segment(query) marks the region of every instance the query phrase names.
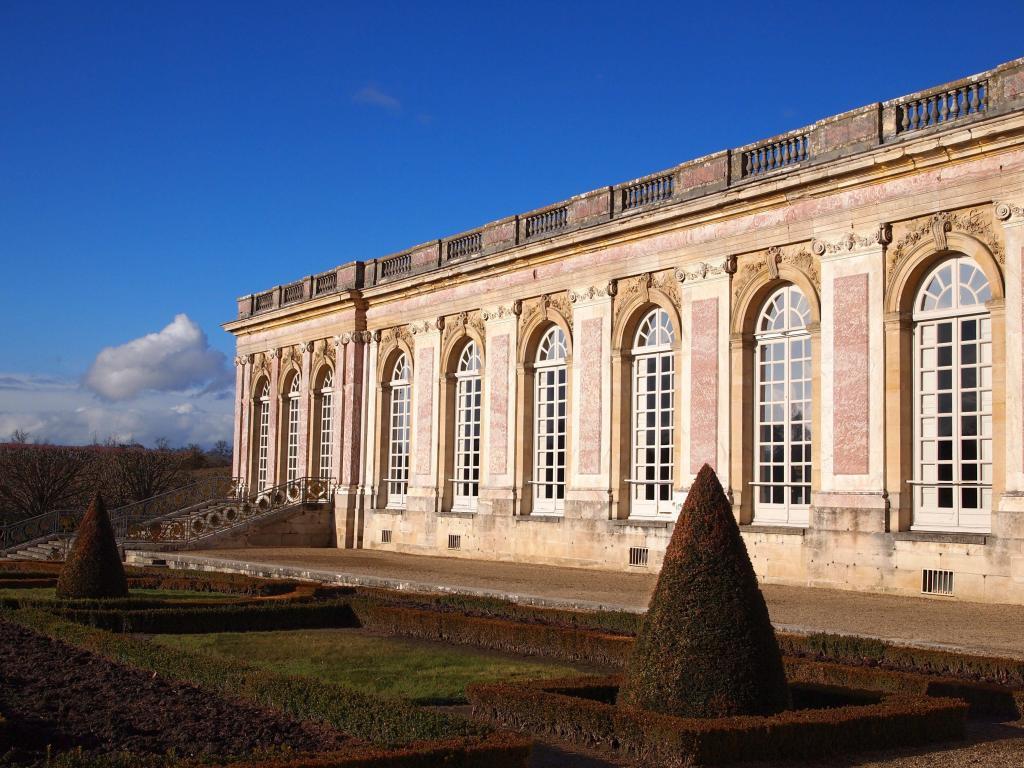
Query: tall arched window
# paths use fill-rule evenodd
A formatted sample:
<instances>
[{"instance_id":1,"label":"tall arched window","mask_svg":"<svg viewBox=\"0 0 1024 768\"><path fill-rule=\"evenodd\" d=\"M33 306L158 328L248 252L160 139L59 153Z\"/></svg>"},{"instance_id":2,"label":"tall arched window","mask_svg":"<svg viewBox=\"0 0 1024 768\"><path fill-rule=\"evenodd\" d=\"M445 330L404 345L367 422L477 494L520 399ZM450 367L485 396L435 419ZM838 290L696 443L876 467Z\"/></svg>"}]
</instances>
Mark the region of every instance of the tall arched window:
<instances>
[{"instance_id":1,"label":"tall arched window","mask_svg":"<svg viewBox=\"0 0 1024 768\"><path fill-rule=\"evenodd\" d=\"M808 526L811 488L812 446L811 430L812 406L811 340L807 328L810 318L810 306L802 292L796 286L789 285L775 291L764 304L755 330L757 403L755 433L754 522L766 524Z\"/></svg>"},{"instance_id":2,"label":"tall arched window","mask_svg":"<svg viewBox=\"0 0 1024 768\"><path fill-rule=\"evenodd\" d=\"M286 466L286 482L292 482L298 478L299 426L300 384L300 378L297 374L293 376L287 397L287 421Z\"/></svg>"},{"instance_id":3,"label":"tall arched window","mask_svg":"<svg viewBox=\"0 0 1024 768\"><path fill-rule=\"evenodd\" d=\"M404 508L408 491L409 471L410 411L410 370L407 356L403 352L395 362L390 384L390 398L387 491L387 507Z\"/></svg>"},{"instance_id":4,"label":"tall arched window","mask_svg":"<svg viewBox=\"0 0 1024 768\"><path fill-rule=\"evenodd\" d=\"M265 381L261 389L256 403L257 423L257 491L264 491L268 486L269 433L270 417L270 406L271 396L269 382Z\"/></svg>"},{"instance_id":5,"label":"tall arched window","mask_svg":"<svg viewBox=\"0 0 1024 768\"><path fill-rule=\"evenodd\" d=\"M320 420L319 475L320 479L330 479L332 463L333 417L333 372L329 369L324 376L320 391Z\"/></svg>"},{"instance_id":6,"label":"tall arched window","mask_svg":"<svg viewBox=\"0 0 1024 768\"><path fill-rule=\"evenodd\" d=\"M668 314L664 309L656 308L648 313L641 321L635 336L633 350L632 450L631 515L669 514L673 512L675 388L674 353L675 332Z\"/></svg>"},{"instance_id":7,"label":"tall arched window","mask_svg":"<svg viewBox=\"0 0 1024 768\"><path fill-rule=\"evenodd\" d=\"M567 340L561 328L554 325L545 332L540 342L535 360L533 496L533 513L559 514L563 511L565 489L567 394Z\"/></svg>"},{"instance_id":8,"label":"tall arched window","mask_svg":"<svg viewBox=\"0 0 1024 768\"><path fill-rule=\"evenodd\" d=\"M979 266L967 256L959 255L942 262L924 280L914 306L915 344L915 463L913 528L938 530L989 531L992 500L992 321L985 303L992 298L989 283Z\"/></svg>"},{"instance_id":9,"label":"tall arched window","mask_svg":"<svg viewBox=\"0 0 1024 768\"><path fill-rule=\"evenodd\" d=\"M479 490L481 431L481 395L480 356L475 342L469 341L461 353L456 373L456 411L454 457L454 481L453 509L475 509Z\"/></svg>"}]
</instances>

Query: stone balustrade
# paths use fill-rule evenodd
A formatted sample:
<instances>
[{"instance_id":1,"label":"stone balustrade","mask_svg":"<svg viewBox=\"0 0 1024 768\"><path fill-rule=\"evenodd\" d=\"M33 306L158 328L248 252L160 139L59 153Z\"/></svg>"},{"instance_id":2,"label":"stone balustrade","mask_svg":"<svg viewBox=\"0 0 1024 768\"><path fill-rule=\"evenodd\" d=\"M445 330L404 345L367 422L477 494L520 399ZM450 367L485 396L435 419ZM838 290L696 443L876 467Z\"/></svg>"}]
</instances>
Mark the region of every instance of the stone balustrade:
<instances>
[{"instance_id":1,"label":"stone balustrade","mask_svg":"<svg viewBox=\"0 0 1024 768\"><path fill-rule=\"evenodd\" d=\"M306 301L399 280L551 238L558 238L587 227L667 206L829 162L921 135L956 130L965 123L994 118L1024 107L1024 57L1001 65L992 70L921 92L862 107L768 139L689 161L666 171L600 189L525 214L508 217L473 230L431 242L386 257L350 263L291 284L238 299L239 319Z\"/></svg>"}]
</instances>

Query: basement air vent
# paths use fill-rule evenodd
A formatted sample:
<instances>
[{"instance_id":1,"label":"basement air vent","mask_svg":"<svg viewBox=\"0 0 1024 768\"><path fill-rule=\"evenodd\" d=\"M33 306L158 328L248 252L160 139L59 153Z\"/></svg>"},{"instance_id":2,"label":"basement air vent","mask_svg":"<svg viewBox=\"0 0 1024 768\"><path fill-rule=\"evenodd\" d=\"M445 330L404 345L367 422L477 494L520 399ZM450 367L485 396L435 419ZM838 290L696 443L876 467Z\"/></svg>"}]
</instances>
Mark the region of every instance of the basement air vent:
<instances>
[{"instance_id":1,"label":"basement air vent","mask_svg":"<svg viewBox=\"0 0 1024 768\"><path fill-rule=\"evenodd\" d=\"M461 549L461 535L453 534L449 534L448 539L448 549L455 550Z\"/></svg>"},{"instance_id":2,"label":"basement air vent","mask_svg":"<svg viewBox=\"0 0 1024 768\"><path fill-rule=\"evenodd\" d=\"M392 542L392 529L381 529L381 543L388 544Z\"/></svg>"},{"instance_id":3,"label":"basement air vent","mask_svg":"<svg viewBox=\"0 0 1024 768\"><path fill-rule=\"evenodd\" d=\"M954 588L953 571L947 570L925 569L922 573L922 593L926 594L945 595L954 595Z\"/></svg>"},{"instance_id":4,"label":"basement air vent","mask_svg":"<svg viewBox=\"0 0 1024 768\"><path fill-rule=\"evenodd\" d=\"M631 547L629 550L629 565L636 567L646 567L648 564L648 548L644 547Z\"/></svg>"}]
</instances>

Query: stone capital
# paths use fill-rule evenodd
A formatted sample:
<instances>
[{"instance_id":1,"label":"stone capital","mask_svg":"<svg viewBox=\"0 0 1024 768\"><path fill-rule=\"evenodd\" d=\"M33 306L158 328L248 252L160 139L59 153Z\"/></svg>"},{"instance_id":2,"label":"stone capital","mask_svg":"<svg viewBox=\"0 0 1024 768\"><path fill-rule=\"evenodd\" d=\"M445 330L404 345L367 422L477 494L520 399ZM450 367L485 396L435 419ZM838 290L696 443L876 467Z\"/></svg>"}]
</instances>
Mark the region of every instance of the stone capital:
<instances>
[{"instance_id":1,"label":"stone capital","mask_svg":"<svg viewBox=\"0 0 1024 768\"><path fill-rule=\"evenodd\" d=\"M1019 204L1011 202L996 202L994 205L994 215L997 220L1002 223L1004 227L1012 227L1024 224L1024 203Z\"/></svg>"}]
</instances>

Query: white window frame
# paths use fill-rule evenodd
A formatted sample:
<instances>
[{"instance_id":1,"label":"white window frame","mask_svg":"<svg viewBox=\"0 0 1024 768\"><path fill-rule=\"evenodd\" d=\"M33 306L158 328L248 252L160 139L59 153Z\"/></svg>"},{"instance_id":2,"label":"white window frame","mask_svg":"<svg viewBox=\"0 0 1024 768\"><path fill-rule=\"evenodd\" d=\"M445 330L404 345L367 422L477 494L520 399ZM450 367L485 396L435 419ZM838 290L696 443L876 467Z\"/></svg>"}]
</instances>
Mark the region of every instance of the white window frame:
<instances>
[{"instance_id":1,"label":"white window frame","mask_svg":"<svg viewBox=\"0 0 1024 768\"><path fill-rule=\"evenodd\" d=\"M630 420L631 441L630 476L626 481L630 486L630 517L661 517L677 514L674 496L676 394L675 345L676 334L668 312L659 306L648 312L638 325L632 350L632 368ZM648 452L653 448L654 460L649 460ZM649 426L651 414L655 425ZM648 445L652 436L654 445Z\"/></svg>"},{"instance_id":2,"label":"white window frame","mask_svg":"<svg viewBox=\"0 0 1024 768\"><path fill-rule=\"evenodd\" d=\"M320 393L320 435L319 468L318 475L320 479L325 480L331 479L333 451L334 405L333 371L329 368L324 375Z\"/></svg>"},{"instance_id":3,"label":"white window frame","mask_svg":"<svg viewBox=\"0 0 1024 768\"><path fill-rule=\"evenodd\" d=\"M269 437L270 415L270 403L271 399L269 382L265 381L257 401L258 432L257 437L257 489L260 493L269 487L268 467L269 461Z\"/></svg>"},{"instance_id":4,"label":"white window frame","mask_svg":"<svg viewBox=\"0 0 1024 768\"><path fill-rule=\"evenodd\" d=\"M293 376L289 391L286 397L287 405L286 478L286 482L290 483L298 480L299 432L299 418L301 390L300 378L298 374Z\"/></svg>"},{"instance_id":5,"label":"white window frame","mask_svg":"<svg viewBox=\"0 0 1024 768\"><path fill-rule=\"evenodd\" d=\"M567 414L567 340L560 326L554 325L545 332L538 347L534 365L534 406L533 500L532 514L561 515L564 511L564 499L566 486Z\"/></svg>"},{"instance_id":6,"label":"white window frame","mask_svg":"<svg viewBox=\"0 0 1024 768\"><path fill-rule=\"evenodd\" d=\"M751 482L753 502L753 524L804 527L809 525L812 468L814 460L812 440L814 406L811 339L806 327L810 320L810 305L799 287L788 284L774 291L762 305L755 332L754 478ZM796 362L800 362L802 377L794 380L793 371ZM774 323L781 301L782 325ZM762 430L769 430L771 435L768 443L764 445ZM800 407L801 420L793 420L795 407ZM795 427L800 429L800 440L796 439ZM776 436L780 432L783 437L780 445ZM770 453L767 462L763 451ZM765 379L770 368L770 380ZM797 450L800 460L794 459ZM770 390L772 397L766 400Z\"/></svg>"},{"instance_id":7,"label":"white window frame","mask_svg":"<svg viewBox=\"0 0 1024 768\"><path fill-rule=\"evenodd\" d=\"M480 482L480 460L482 440L482 383L480 357L476 342L470 341L462 350L456 372L455 412L453 468L453 482L452 506L453 510L474 512L477 507Z\"/></svg>"},{"instance_id":8,"label":"white window frame","mask_svg":"<svg viewBox=\"0 0 1024 768\"><path fill-rule=\"evenodd\" d=\"M912 530L985 533L991 532L993 457L992 402L993 398L992 319L986 302L991 299L991 288L980 266L967 255L950 256L933 268L922 282L915 299L913 316L914 326L914 442L913 509ZM964 506L964 496L974 492L976 507ZM973 395L975 409L964 411L966 395ZM949 435L943 435L942 418L949 418ZM974 420L973 435L964 429L966 420ZM948 455L942 452L943 437L948 443ZM952 506L940 506L944 495ZM963 283L964 270L970 275L968 284ZM963 458L969 448L975 458ZM974 386L964 386L965 379L973 380ZM948 357L942 353L948 347Z\"/></svg>"},{"instance_id":9,"label":"white window frame","mask_svg":"<svg viewBox=\"0 0 1024 768\"><path fill-rule=\"evenodd\" d=\"M388 434L388 453L387 474L384 481L387 489L386 508L397 509L405 509L409 482L411 395L411 374L407 354L401 353L394 366L390 383Z\"/></svg>"}]
</instances>

